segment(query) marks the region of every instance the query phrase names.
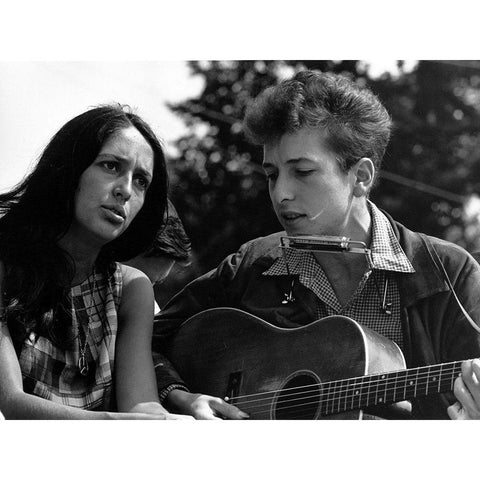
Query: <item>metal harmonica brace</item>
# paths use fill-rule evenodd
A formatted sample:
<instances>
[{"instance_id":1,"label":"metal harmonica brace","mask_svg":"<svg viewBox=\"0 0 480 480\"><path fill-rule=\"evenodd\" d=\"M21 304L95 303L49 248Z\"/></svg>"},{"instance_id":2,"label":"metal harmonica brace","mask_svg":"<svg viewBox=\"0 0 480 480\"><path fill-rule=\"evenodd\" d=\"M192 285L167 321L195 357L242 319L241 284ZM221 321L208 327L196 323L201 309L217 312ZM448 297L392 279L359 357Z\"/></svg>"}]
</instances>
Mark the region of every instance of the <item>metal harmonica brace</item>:
<instances>
[{"instance_id":1,"label":"metal harmonica brace","mask_svg":"<svg viewBox=\"0 0 480 480\"><path fill-rule=\"evenodd\" d=\"M350 238L343 236L308 236L285 236L280 238L281 248L290 248L298 250L316 252L342 252L359 253L365 255L370 256L370 251L364 242L352 240Z\"/></svg>"}]
</instances>

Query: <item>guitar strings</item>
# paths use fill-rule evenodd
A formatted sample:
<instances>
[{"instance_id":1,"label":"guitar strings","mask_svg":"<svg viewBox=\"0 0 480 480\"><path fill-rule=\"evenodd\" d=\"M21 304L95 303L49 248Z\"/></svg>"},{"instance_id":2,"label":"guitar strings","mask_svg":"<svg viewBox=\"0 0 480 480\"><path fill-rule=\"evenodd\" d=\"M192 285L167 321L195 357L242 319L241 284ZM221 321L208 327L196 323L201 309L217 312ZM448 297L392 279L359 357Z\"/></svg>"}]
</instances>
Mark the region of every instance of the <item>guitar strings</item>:
<instances>
[{"instance_id":1,"label":"guitar strings","mask_svg":"<svg viewBox=\"0 0 480 480\"><path fill-rule=\"evenodd\" d=\"M349 399L354 400L356 399L360 401L364 400L368 401L374 397L375 397L375 401L378 401L379 394L378 390L383 386L381 386L375 391L371 391L354 393L355 388L344 389L339 392L332 391L307 390L303 391L301 396L299 397L295 392L282 395L277 404L287 403L291 403L293 398L299 398L302 400L306 400L311 398L320 399L325 404L333 406L336 402L339 406L342 402L345 406ZM260 406L267 405L270 403L261 403L258 405L254 405L259 402L263 402L266 398L259 398L255 399L244 400L234 404L238 406L240 405L244 406L249 405L254 408ZM409 385L405 384L403 387L386 389L379 393L383 394L386 399L389 392L394 392L404 388L405 392ZM328 398L334 393L346 394L346 395L333 398ZM275 392L266 392L262 395L269 395L273 398L275 396ZM393 403L395 403L395 395L392 398ZM454 379L452 378L449 383L452 384ZM439 382L439 388L441 385Z\"/></svg>"},{"instance_id":2,"label":"guitar strings","mask_svg":"<svg viewBox=\"0 0 480 480\"><path fill-rule=\"evenodd\" d=\"M273 394L282 392L299 390L306 387L315 387L324 386L323 390L334 391L340 387L340 391L343 389L347 390L355 387L384 382L386 384L394 380L393 376L396 375L396 380L400 382L403 381L422 380L428 379L437 372L437 375L446 376L450 374L455 374L460 368L462 361L443 364L437 367L438 372L429 366L420 367L416 370L417 374L412 373L412 370L401 370L384 373L373 374L368 376L362 376L345 379L335 380L323 383L313 383L301 386L255 393L246 395L241 395L233 397L228 397L229 401L243 399L245 398ZM364 378L371 378L366 382ZM403 374L403 378L398 376ZM423 372L420 370L429 370Z\"/></svg>"},{"instance_id":3,"label":"guitar strings","mask_svg":"<svg viewBox=\"0 0 480 480\"><path fill-rule=\"evenodd\" d=\"M340 388L330 387L325 388L319 391L317 388L309 390L305 390L306 386L302 387L302 396L312 393L315 397L326 397L337 394L337 398L325 398L327 402L335 401L339 402L344 399L355 398L366 396L370 397L374 395L379 396L379 394L386 396L392 392L397 392L403 389L405 393L408 388L412 388L412 385L407 382L401 383L397 381L397 385L387 388L383 388L388 382L379 383L374 381L358 384L354 384L347 386L341 386ZM284 401L290 401L291 397L298 397L299 387L285 389L235 397L227 399L230 401L236 401L236 405L246 405L264 400L258 397L273 396L277 393L290 391L292 393L282 394L282 398L287 399ZM418 391L424 386L428 385L428 377L420 378L416 381ZM307 387L317 387L323 384L314 384ZM456 377L449 380L449 384L452 384ZM371 389L372 384L375 384L377 388ZM438 382L438 387L441 388L442 382ZM450 372L445 372L455 374L455 369ZM367 392L363 391L367 388ZM354 392L358 389L358 393ZM247 400L241 400L248 398Z\"/></svg>"},{"instance_id":4,"label":"guitar strings","mask_svg":"<svg viewBox=\"0 0 480 480\"><path fill-rule=\"evenodd\" d=\"M317 405L320 407L315 410L325 416L337 413L358 409L362 407L368 407L370 404L370 400L376 392L363 393L358 395L348 395L342 398L334 399L327 398L323 400L321 398L330 395L321 393L316 390L313 395L304 396L300 398L304 403L291 404L291 400L287 400L283 399L276 402L275 407L276 412L288 410L294 410L296 416L302 411L302 407L309 407ZM265 403L249 406L250 413L260 414L269 412L272 406L271 402ZM395 403L394 396L391 401L378 402L376 397L373 405ZM256 402L254 400L236 403L235 406L242 406L248 403ZM453 378L449 385L453 386ZM269 407L262 410L257 410L265 407ZM347 406L349 400L351 400L350 405ZM312 401L306 401L304 400L315 399ZM307 410L311 413L311 407ZM362 405L362 400L366 401ZM261 398L256 401L261 401ZM304 412L307 409L303 408Z\"/></svg>"},{"instance_id":5,"label":"guitar strings","mask_svg":"<svg viewBox=\"0 0 480 480\"><path fill-rule=\"evenodd\" d=\"M343 399L333 400L327 398L325 402L321 400L321 396L316 393L315 395L307 397L302 397L302 400L308 400L311 398L315 399L309 402L299 403L292 405L291 401L285 400L278 401L275 405L275 411L290 410L294 410L296 414L300 411L300 407L320 406L317 409L321 414L326 415L348 411L370 406L370 398L363 398L364 395L356 396L348 396ZM251 406L248 411L252 414L259 414L269 412L272 406L271 402L267 403L266 402ZM393 397L391 401L379 402L375 401L372 405L396 403ZM237 406L242 406L240 402ZM265 406L267 409L262 410Z\"/></svg>"},{"instance_id":6,"label":"guitar strings","mask_svg":"<svg viewBox=\"0 0 480 480\"><path fill-rule=\"evenodd\" d=\"M322 416L327 416L347 411L351 411L370 406L368 399L366 403L362 405L361 398L357 405L354 401L348 406L347 405L347 401L350 397L345 398L342 406L339 400L334 401L339 405L329 405L329 398L325 404L321 402L320 395L316 395L302 398L302 400L307 400L314 397L314 401L307 402L283 406L282 405L290 402L280 401L275 404L275 412L280 412L288 410L292 410L295 417L296 417L303 412L305 417L308 413L309 418L315 418L319 414ZM272 405L271 403L264 403L253 407L259 408L268 407L268 408L261 410L250 410L250 413L253 413L257 415L270 412ZM386 404L395 403L394 399L393 401L381 402L381 404ZM317 406L312 417L312 406ZM374 402L373 405L376 405L380 403ZM354 400L355 398L351 397Z\"/></svg>"},{"instance_id":7,"label":"guitar strings","mask_svg":"<svg viewBox=\"0 0 480 480\"><path fill-rule=\"evenodd\" d=\"M362 407L362 400L366 401L364 406L368 406L370 401L374 399L375 404L395 403L395 395L388 401L388 393L395 392L403 388L405 393L409 387L413 387L408 382L409 379L403 378L406 383L396 382L395 386L390 388L382 389L387 383L387 379L374 380L366 382L362 382L360 386L364 391L367 387L367 392L358 391L359 384L340 385L340 390L327 383L334 384L346 381L342 380L326 383L327 387L320 391L317 388L309 390L305 388L321 386L323 384L310 384L300 387L294 387L286 389L234 397L230 398L229 401L251 398L248 400L242 400L235 403L236 406L246 406L251 409L256 408L270 407L267 409L256 413L262 413L270 410L271 402L265 403L255 404L264 401L266 396L274 397L277 392L291 392L283 395L275 405L290 404L285 407L280 406L276 410L298 408L302 406L307 406L314 405L320 402L322 406L321 410L327 415L329 410L333 413ZM427 385L431 375L417 377L415 391L412 397L415 398L417 389ZM452 374L449 384L451 388L455 379L452 375L458 372L458 368L446 368L442 370L442 376ZM296 397L303 401L314 398L315 402L291 405L292 401L291 397ZM373 383L377 384L377 388L371 391L370 388ZM297 396L299 389L303 389L301 398ZM438 393L442 385L442 381L438 381ZM333 394L341 395L336 398L328 398ZM349 408L347 405L349 400L351 400ZM383 396L379 397L379 390ZM426 383L420 383L426 379ZM251 397L263 397L255 399ZM358 405L354 404L356 399ZM359 393L354 393L356 389ZM379 398L384 401L378 401Z\"/></svg>"}]
</instances>

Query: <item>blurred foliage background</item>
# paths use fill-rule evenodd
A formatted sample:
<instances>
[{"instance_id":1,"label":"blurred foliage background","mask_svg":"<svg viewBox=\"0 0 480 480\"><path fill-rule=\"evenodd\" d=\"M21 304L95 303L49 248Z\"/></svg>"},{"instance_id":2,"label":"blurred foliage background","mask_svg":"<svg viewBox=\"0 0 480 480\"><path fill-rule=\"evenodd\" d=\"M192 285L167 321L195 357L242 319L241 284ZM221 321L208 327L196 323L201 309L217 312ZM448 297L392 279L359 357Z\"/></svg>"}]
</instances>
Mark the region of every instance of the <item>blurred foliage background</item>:
<instances>
[{"instance_id":1,"label":"blurred foliage background","mask_svg":"<svg viewBox=\"0 0 480 480\"><path fill-rule=\"evenodd\" d=\"M480 198L476 195L480 190L480 61L440 61L396 62L395 68L380 73L365 61L300 61L206 61L189 63L192 74L204 78L204 87L199 97L169 106L190 126L189 135L181 138L176 143L177 154L169 162L171 178L171 197L191 238L197 264L196 275L212 268L223 258L248 240L277 231L281 228L270 206L267 185L261 167L263 149L248 144L243 136L242 119L247 103L264 88L305 68L340 73L370 87L380 98L392 116L394 127L392 139L384 159L383 171L371 199L396 219L412 229L453 241L471 251L480 249Z\"/></svg>"}]
</instances>

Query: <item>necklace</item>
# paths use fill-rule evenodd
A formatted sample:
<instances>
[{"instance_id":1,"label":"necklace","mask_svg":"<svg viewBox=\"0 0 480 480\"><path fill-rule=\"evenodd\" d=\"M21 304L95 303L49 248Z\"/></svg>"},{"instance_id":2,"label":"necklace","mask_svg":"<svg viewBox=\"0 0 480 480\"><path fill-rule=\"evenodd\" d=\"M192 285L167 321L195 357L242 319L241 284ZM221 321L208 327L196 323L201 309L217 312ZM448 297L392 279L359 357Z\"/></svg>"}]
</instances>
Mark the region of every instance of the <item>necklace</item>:
<instances>
[{"instance_id":1,"label":"necklace","mask_svg":"<svg viewBox=\"0 0 480 480\"><path fill-rule=\"evenodd\" d=\"M95 266L93 269L93 288L89 278L88 280L90 292L90 298L89 305L86 309L87 315L87 324L85 329L83 327L77 316L78 327L79 331L78 339L79 347L79 357L77 365L80 373L83 376L87 376L89 369L88 363L86 359L86 352L88 344L89 335L90 331L90 319L92 310L94 306L94 297L96 289L96 277ZM83 328L85 338L83 347L81 341L80 328ZM73 302L73 296L72 298L72 304Z\"/></svg>"},{"instance_id":2,"label":"necklace","mask_svg":"<svg viewBox=\"0 0 480 480\"><path fill-rule=\"evenodd\" d=\"M82 348L80 337L79 335L79 352L80 353L78 361L78 367L79 371L82 376L86 376L88 373L89 369L88 364L85 357L87 345L88 345L88 337L90 330L90 324L88 324L87 327L85 334L85 342Z\"/></svg>"}]
</instances>

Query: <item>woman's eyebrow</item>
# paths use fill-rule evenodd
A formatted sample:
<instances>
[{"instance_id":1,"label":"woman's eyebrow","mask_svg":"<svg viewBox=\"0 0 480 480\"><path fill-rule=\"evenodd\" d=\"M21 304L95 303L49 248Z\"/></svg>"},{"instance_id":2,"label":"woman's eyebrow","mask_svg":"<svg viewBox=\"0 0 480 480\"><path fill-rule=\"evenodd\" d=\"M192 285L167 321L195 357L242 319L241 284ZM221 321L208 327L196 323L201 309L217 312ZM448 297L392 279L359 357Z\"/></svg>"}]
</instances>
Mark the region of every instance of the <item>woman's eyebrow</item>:
<instances>
[{"instance_id":1,"label":"woman's eyebrow","mask_svg":"<svg viewBox=\"0 0 480 480\"><path fill-rule=\"evenodd\" d=\"M148 178L151 179L153 178L153 174L149 171L141 167L138 167L137 170L138 171L143 175Z\"/></svg>"},{"instance_id":2,"label":"woman's eyebrow","mask_svg":"<svg viewBox=\"0 0 480 480\"><path fill-rule=\"evenodd\" d=\"M127 158L120 155L115 154L111 153L102 153L97 156L100 157L111 157L120 162L124 164L126 164L130 163L130 159ZM147 177L152 178L153 174L149 171L141 167L137 167L136 170Z\"/></svg>"}]
</instances>

